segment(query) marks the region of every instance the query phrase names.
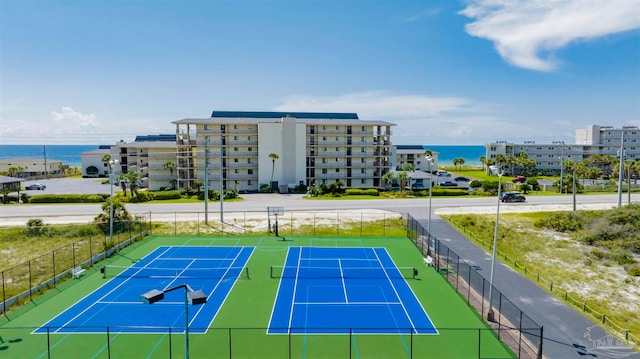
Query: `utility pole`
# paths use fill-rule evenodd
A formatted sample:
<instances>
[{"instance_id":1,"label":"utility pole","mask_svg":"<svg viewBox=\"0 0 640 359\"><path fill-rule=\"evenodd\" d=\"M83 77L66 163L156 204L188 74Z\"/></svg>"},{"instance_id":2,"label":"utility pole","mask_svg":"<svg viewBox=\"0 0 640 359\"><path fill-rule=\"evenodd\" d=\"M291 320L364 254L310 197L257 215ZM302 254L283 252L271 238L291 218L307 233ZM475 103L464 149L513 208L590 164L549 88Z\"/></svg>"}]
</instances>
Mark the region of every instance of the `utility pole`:
<instances>
[{"instance_id":1,"label":"utility pole","mask_svg":"<svg viewBox=\"0 0 640 359\"><path fill-rule=\"evenodd\" d=\"M618 208L622 207L621 206L622 200L622 190L624 175L624 131L623 129L621 136L621 141L619 153L620 161L619 165L618 198Z\"/></svg>"},{"instance_id":2,"label":"utility pole","mask_svg":"<svg viewBox=\"0 0 640 359\"><path fill-rule=\"evenodd\" d=\"M220 142L220 191L219 195L220 205L220 222L223 223L224 221L223 207L224 197L224 171L223 173L224 168L223 164L224 158L224 133L225 129L224 125L221 125Z\"/></svg>"},{"instance_id":3,"label":"utility pole","mask_svg":"<svg viewBox=\"0 0 640 359\"><path fill-rule=\"evenodd\" d=\"M204 180L205 194L204 198L205 208L205 224L207 225L209 224L208 219L208 207L209 185L208 170L209 154L209 150L208 146L209 142L209 136L205 136L204 151Z\"/></svg>"},{"instance_id":4,"label":"utility pole","mask_svg":"<svg viewBox=\"0 0 640 359\"><path fill-rule=\"evenodd\" d=\"M47 162L46 149L46 145L43 145L43 149L44 165L45 176L48 178Z\"/></svg>"}]
</instances>

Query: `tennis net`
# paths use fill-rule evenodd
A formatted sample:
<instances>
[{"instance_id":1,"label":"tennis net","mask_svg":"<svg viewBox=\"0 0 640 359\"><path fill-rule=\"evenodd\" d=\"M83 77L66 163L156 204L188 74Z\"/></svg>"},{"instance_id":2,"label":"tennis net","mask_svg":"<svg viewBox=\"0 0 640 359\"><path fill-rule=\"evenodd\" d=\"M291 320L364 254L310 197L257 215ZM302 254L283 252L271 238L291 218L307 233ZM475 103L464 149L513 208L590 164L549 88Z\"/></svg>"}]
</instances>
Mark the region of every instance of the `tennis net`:
<instances>
[{"instance_id":1,"label":"tennis net","mask_svg":"<svg viewBox=\"0 0 640 359\"><path fill-rule=\"evenodd\" d=\"M282 266L270 266L270 274L271 278L315 278L320 279L324 278L328 279L335 278L351 278L374 279L383 279L387 278L394 279L402 278L407 279L415 279L418 274L418 270L414 267L334 267Z\"/></svg>"},{"instance_id":2,"label":"tennis net","mask_svg":"<svg viewBox=\"0 0 640 359\"><path fill-rule=\"evenodd\" d=\"M210 279L233 278L249 279L249 267L206 268L175 268L153 267L145 267L105 265L101 269L104 278L122 277L133 278L177 278L184 279L197 278Z\"/></svg>"}]
</instances>

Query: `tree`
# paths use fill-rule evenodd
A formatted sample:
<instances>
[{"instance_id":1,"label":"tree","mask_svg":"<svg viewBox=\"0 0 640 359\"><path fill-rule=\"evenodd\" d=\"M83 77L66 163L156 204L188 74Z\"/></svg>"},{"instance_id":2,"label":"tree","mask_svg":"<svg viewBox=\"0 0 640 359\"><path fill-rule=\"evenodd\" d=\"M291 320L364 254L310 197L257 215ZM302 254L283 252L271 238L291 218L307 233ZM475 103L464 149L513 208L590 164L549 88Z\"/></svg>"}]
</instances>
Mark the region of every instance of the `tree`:
<instances>
[{"instance_id":1,"label":"tree","mask_svg":"<svg viewBox=\"0 0 640 359\"><path fill-rule=\"evenodd\" d=\"M455 158L453 159L453 163L456 168L457 166L460 171L462 166L465 162L464 158L460 157L459 158Z\"/></svg>"},{"instance_id":2,"label":"tree","mask_svg":"<svg viewBox=\"0 0 640 359\"><path fill-rule=\"evenodd\" d=\"M382 181L389 186L391 186L393 182L396 178L396 174L393 172L389 171L382 176Z\"/></svg>"},{"instance_id":3,"label":"tree","mask_svg":"<svg viewBox=\"0 0 640 359\"><path fill-rule=\"evenodd\" d=\"M123 228L125 223L130 220L131 220L131 216L125 208L124 203L120 202L116 197L113 202L113 227L116 232L121 228ZM96 216L94 220L101 229L105 233L110 230L110 218L111 202L107 201L102 204L102 210L103 212Z\"/></svg>"},{"instance_id":4,"label":"tree","mask_svg":"<svg viewBox=\"0 0 640 359\"><path fill-rule=\"evenodd\" d=\"M275 169L275 162L278 158L279 160L279 155L275 153L271 153L267 156L272 159L272 170L270 183L273 182L273 178Z\"/></svg>"},{"instance_id":5,"label":"tree","mask_svg":"<svg viewBox=\"0 0 640 359\"><path fill-rule=\"evenodd\" d=\"M125 174L125 177L129 184L129 189L132 197L133 196L137 195L137 189L142 176L136 171L130 171Z\"/></svg>"},{"instance_id":6,"label":"tree","mask_svg":"<svg viewBox=\"0 0 640 359\"><path fill-rule=\"evenodd\" d=\"M176 187L177 181L173 178L174 172L174 170L176 166L174 162L172 161L168 161L164 163L164 169L168 169L170 172L171 179L170 181L171 189L175 189Z\"/></svg>"},{"instance_id":7,"label":"tree","mask_svg":"<svg viewBox=\"0 0 640 359\"><path fill-rule=\"evenodd\" d=\"M482 163L483 167L483 171L487 172L488 167L487 158L486 156L480 156L479 161Z\"/></svg>"},{"instance_id":8,"label":"tree","mask_svg":"<svg viewBox=\"0 0 640 359\"><path fill-rule=\"evenodd\" d=\"M407 179L408 179L406 171L401 171L403 172L398 173L397 179L398 177L400 187L400 191L403 192L406 185Z\"/></svg>"}]
</instances>

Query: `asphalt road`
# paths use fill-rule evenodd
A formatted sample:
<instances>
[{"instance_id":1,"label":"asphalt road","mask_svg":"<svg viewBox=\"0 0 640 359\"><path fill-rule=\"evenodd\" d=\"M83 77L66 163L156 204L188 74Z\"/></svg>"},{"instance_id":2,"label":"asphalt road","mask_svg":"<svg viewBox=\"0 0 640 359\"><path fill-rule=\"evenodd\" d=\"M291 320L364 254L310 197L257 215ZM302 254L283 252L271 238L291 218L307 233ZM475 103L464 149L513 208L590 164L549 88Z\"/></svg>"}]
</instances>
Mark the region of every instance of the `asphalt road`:
<instances>
[{"instance_id":1,"label":"asphalt road","mask_svg":"<svg viewBox=\"0 0 640 359\"><path fill-rule=\"evenodd\" d=\"M606 332L573 308L553 297L534 283L509 268L498 260L494 277L495 287L519 307L532 319L544 327L544 356L550 359L566 359L590 357L603 359L618 358L640 359L640 355L624 347L611 346L603 347L601 339L608 339ZM426 227L428 212L428 199L368 200L343 200L327 201L303 200L300 195L260 194L243 195L245 201L224 203L224 212L265 211L267 206L282 206L287 211L312 211L358 209L380 209L403 213L409 213ZM25 219L64 216L90 220L101 211L100 204L81 205L69 204L65 205L18 205L0 206L0 225L11 225L17 222L25 223ZM434 236L444 242L470 264L477 266L478 270L485 278L489 278L491 258L489 254L472 243L433 213L431 227ZM109 193L109 187L95 180L61 179L57 180L39 181L47 186L46 193ZM187 204L127 204L127 209L132 213L149 213L204 212L203 203ZM490 206L496 206L496 198L443 198L433 197L431 206L432 212L444 208ZM544 205L571 205L573 201L572 195L555 196L527 197L527 204L517 203L501 204L501 212L517 206ZM577 196L577 204L594 203L604 203L614 206L617 202L617 195ZM214 213L220 210L220 203L210 201L209 212ZM632 195L632 202L640 203L640 195ZM625 194L623 204L628 199Z\"/></svg>"}]
</instances>

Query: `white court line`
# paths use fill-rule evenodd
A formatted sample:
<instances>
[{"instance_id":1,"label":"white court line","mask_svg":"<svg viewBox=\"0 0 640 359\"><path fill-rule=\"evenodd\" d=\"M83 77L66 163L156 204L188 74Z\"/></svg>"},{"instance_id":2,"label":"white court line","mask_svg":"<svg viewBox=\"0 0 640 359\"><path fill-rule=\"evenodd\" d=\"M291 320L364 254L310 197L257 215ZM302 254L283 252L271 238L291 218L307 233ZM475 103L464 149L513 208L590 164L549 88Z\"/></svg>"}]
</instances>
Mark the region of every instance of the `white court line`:
<instances>
[{"instance_id":1,"label":"white court line","mask_svg":"<svg viewBox=\"0 0 640 359\"><path fill-rule=\"evenodd\" d=\"M310 305L342 305L349 304L350 306L359 305L400 305L403 303L399 302L353 302L349 303L339 302L295 302L295 304Z\"/></svg>"},{"instance_id":2,"label":"white court line","mask_svg":"<svg viewBox=\"0 0 640 359\"><path fill-rule=\"evenodd\" d=\"M411 324L412 328L412 330L416 330L416 327L412 320L412 319L407 310L395 287L393 282L389 276L387 272L386 268L382 267L383 270L387 276L387 279L398 299L401 302L401 306L408 320ZM373 250L380 263L381 264L383 263L381 262L377 252L375 249ZM388 252L387 255L388 257Z\"/></svg>"},{"instance_id":3,"label":"white court line","mask_svg":"<svg viewBox=\"0 0 640 359\"><path fill-rule=\"evenodd\" d=\"M105 294L96 301L95 301L90 305L66 322L53 332L56 333L61 329L65 327L69 324L89 310L89 309L94 307L99 302L112 293L117 289L129 281L133 277L129 277L112 289ZM136 273L140 272L147 266L157 259L159 257L156 257L143 267L140 268ZM80 300L74 304L74 305L91 295L94 292L84 297ZM171 247L169 247L162 253L166 253ZM99 287L96 291L100 289L103 287ZM56 318L52 319L53 320Z\"/></svg>"},{"instance_id":4,"label":"white court line","mask_svg":"<svg viewBox=\"0 0 640 359\"><path fill-rule=\"evenodd\" d=\"M289 333L292 325L293 315L294 308L296 295L300 265L302 253L302 247L298 247L299 253L297 262L297 266L295 278L294 287L291 304L290 316L289 320L288 329Z\"/></svg>"},{"instance_id":5,"label":"white court line","mask_svg":"<svg viewBox=\"0 0 640 359\"><path fill-rule=\"evenodd\" d=\"M344 276L341 259L338 259L338 264L341 276L341 279L342 285L345 301L346 304L349 304L345 281Z\"/></svg>"},{"instance_id":6,"label":"white court line","mask_svg":"<svg viewBox=\"0 0 640 359\"><path fill-rule=\"evenodd\" d=\"M275 298L277 299L273 301L272 311L269 320L269 324L271 324L275 313L275 309L277 301L279 297L279 293L280 289L282 286L282 282L285 278L284 277L286 276L282 275L281 275L276 294ZM285 258L288 258L290 250L293 247L289 247L288 246L287 251ZM292 298L292 306L294 303L294 298ZM267 328L267 334L269 334L269 329L271 328ZM287 266L283 266L283 273L284 275L284 269Z\"/></svg>"}]
</instances>

